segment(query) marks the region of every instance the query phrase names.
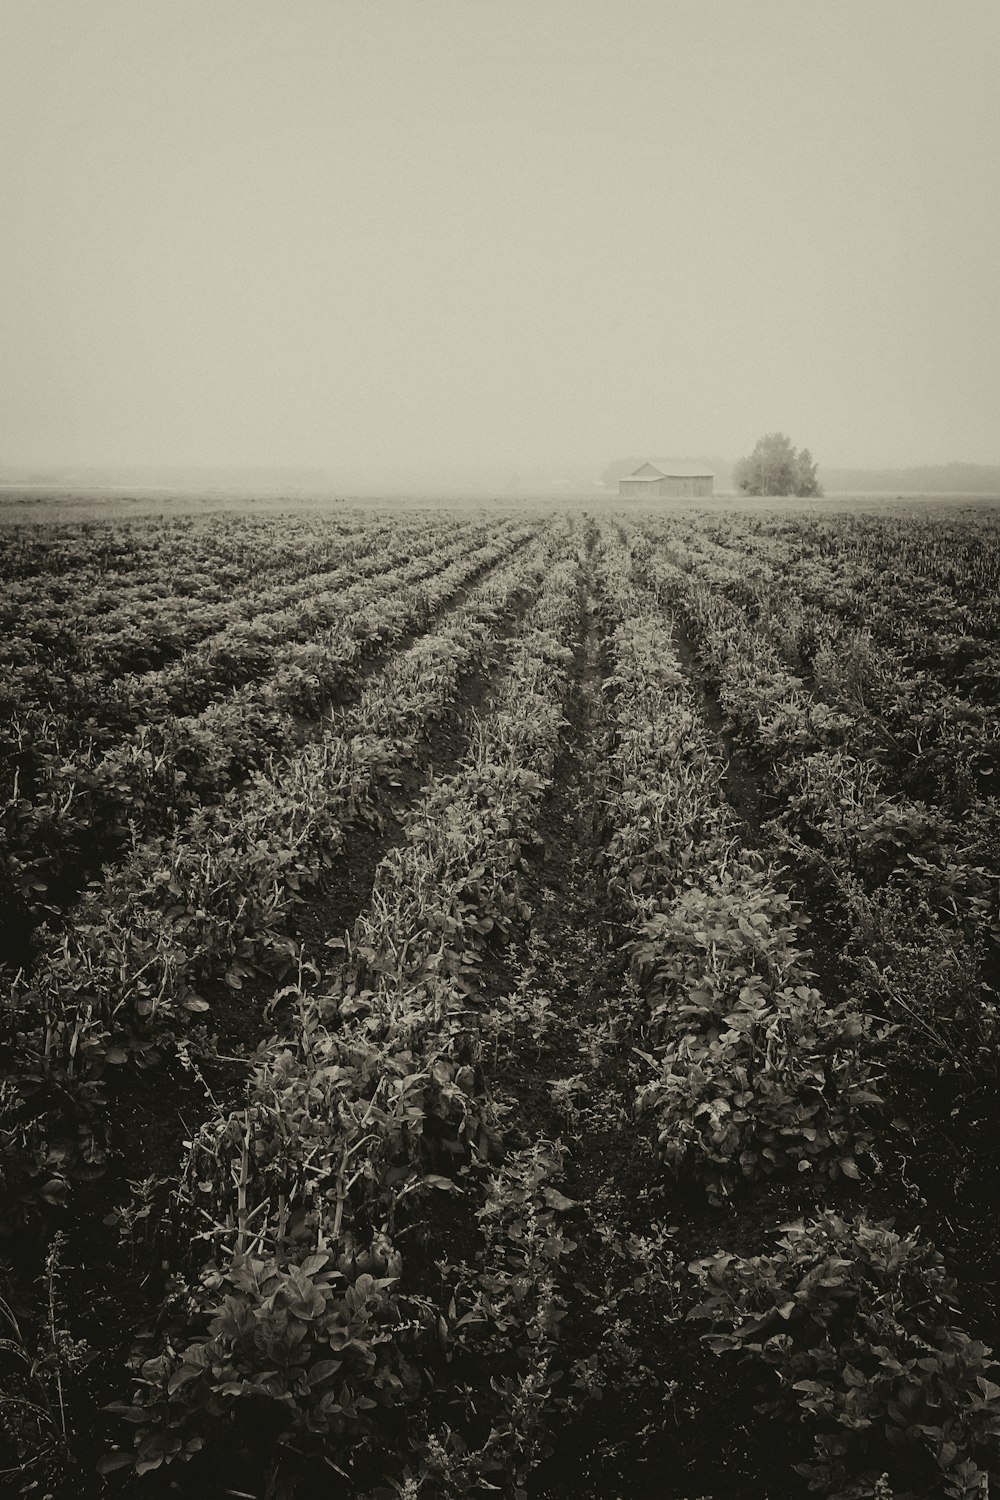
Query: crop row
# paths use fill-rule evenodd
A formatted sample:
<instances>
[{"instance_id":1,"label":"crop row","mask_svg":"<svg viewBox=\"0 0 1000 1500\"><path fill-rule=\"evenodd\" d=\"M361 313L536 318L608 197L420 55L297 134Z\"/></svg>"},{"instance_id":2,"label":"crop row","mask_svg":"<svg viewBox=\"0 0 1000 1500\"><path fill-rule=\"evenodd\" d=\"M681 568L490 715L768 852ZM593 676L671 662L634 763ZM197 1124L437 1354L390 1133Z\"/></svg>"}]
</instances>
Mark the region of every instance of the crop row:
<instances>
[{"instance_id":1,"label":"crop row","mask_svg":"<svg viewBox=\"0 0 1000 1500\"><path fill-rule=\"evenodd\" d=\"M845 554L821 555L813 548L775 545L775 538L761 536L758 530L749 536L745 527L679 525L671 529L668 546L673 560L744 613L748 622L771 634L786 664L809 682L821 680L842 658L846 669L838 685L864 693L870 709L881 712L873 693L880 692L899 723L909 715L926 720L924 736L933 743L933 716L973 721L995 707L1000 671L1000 616L992 599L972 594L961 603L938 582L895 572L869 559L865 567ZM668 541L661 527L650 533Z\"/></svg>"},{"instance_id":2,"label":"crop row","mask_svg":"<svg viewBox=\"0 0 1000 1500\"><path fill-rule=\"evenodd\" d=\"M490 528L453 523L442 536L432 528L406 546L382 542L363 564L350 564L314 579L307 577L292 587L290 599L282 588L275 599L259 598L247 616L236 606L224 626L160 669L128 673L118 679L109 678L101 666L71 662L30 664L12 670L7 690L10 703L77 718L85 737L103 743L144 723L174 713L194 713L219 696L275 669L288 649L340 624L375 587L390 591L430 575L490 538ZM68 738L75 727L71 719L64 732Z\"/></svg>"},{"instance_id":3,"label":"crop row","mask_svg":"<svg viewBox=\"0 0 1000 1500\"><path fill-rule=\"evenodd\" d=\"M432 780L408 820L405 840L378 867L369 911L356 922L343 960L290 986L291 1028L264 1047L240 1108L214 1115L189 1144L176 1201L178 1235L173 1290L153 1333L138 1345L134 1400L119 1411L135 1427L135 1450L111 1458L142 1472L217 1443L222 1435L274 1469L335 1453L338 1473L386 1465L378 1441L401 1408L425 1411L439 1381L452 1382L447 1360L469 1342L510 1341L513 1320L530 1321L544 1286L524 1286L525 1306L506 1305L495 1278L515 1249L530 1254L521 1223L529 1200L551 1228L544 1188L557 1164L554 1154L500 1163L482 1056L478 971L484 955L520 913L516 879L524 843L530 842L560 739L568 636L578 616L575 557L551 565L490 713L476 724L467 755L453 777ZM458 1195L468 1218L482 1226L483 1250L473 1283L442 1292L420 1241L421 1225L437 1203ZM517 1437L509 1425L485 1425L480 1443L458 1439L450 1427L414 1443L413 1461L462 1481L507 1470ZM512 1423L518 1416L515 1381L497 1388ZM209 1258L196 1279L191 1276L190 1236ZM414 1243L413 1258L399 1246L408 1232Z\"/></svg>"},{"instance_id":4,"label":"crop row","mask_svg":"<svg viewBox=\"0 0 1000 1500\"><path fill-rule=\"evenodd\" d=\"M614 665L610 683L617 725L613 757L615 794L609 859L616 889L631 901L643 928L633 965L649 1006L650 1078L643 1088L639 1110L656 1118L662 1157L674 1173L695 1175L714 1198L730 1194L742 1179L792 1168L832 1180L859 1172L855 1157L872 1143L870 1115L880 1102L866 1038L871 1026L852 1006L827 1000L815 989L794 909L764 859L741 845L737 823L721 792L722 761L699 716L654 595L631 592L623 581L611 596L623 617L612 638Z\"/></svg>"},{"instance_id":5,"label":"crop row","mask_svg":"<svg viewBox=\"0 0 1000 1500\"><path fill-rule=\"evenodd\" d=\"M230 793L274 758L294 753L309 733L305 724L356 684L363 659L425 624L470 581L523 545L531 533L517 532L452 559L442 556L435 571L421 569L407 586L390 574L340 594L338 622L298 648L286 650L276 670L201 711L143 722L134 734L110 747L94 741L66 747L58 721L30 714L14 716L7 731L18 748L2 828L8 903L21 923L41 912L58 913L99 865L132 843L167 829Z\"/></svg>"},{"instance_id":6,"label":"crop row","mask_svg":"<svg viewBox=\"0 0 1000 1500\"><path fill-rule=\"evenodd\" d=\"M767 768L775 793L783 856L814 891L815 902L828 901L827 917L844 940L848 981L879 1010L919 1031L923 1046L934 1040L933 1062L941 1069L960 1063L978 1073L991 1068L996 1022L996 947L989 931L997 897L996 858L999 835L995 802L973 798L958 815L899 795L883 782L879 761L855 752L854 719L815 702L789 674L766 641L744 627L734 611L689 586L685 576L661 560L653 560L661 598L681 608L695 636L700 656L738 739Z\"/></svg>"},{"instance_id":7,"label":"crop row","mask_svg":"<svg viewBox=\"0 0 1000 1500\"><path fill-rule=\"evenodd\" d=\"M324 546L368 529L372 523L371 512L339 510L263 518L232 512L202 516L146 517L136 520L90 521L5 526L0 551L0 573L15 591L28 586L64 590L52 598L70 601L78 594L101 588L111 579L124 588L147 586L161 568L178 571L180 581L226 579L234 586L251 573L268 574L273 568L298 567L307 573ZM408 519L401 515L394 519L405 529Z\"/></svg>"},{"instance_id":8,"label":"crop row","mask_svg":"<svg viewBox=\"0 0 1000 1500\"><path fill-rule=\"evenodd\" d=\"M8 672L18 668L22 685L43 681L37 667L96 671L95 680L161 667L183 650L236 619L255 616L258 600L264 614L293 602L301 592L324 585L332 574L341 575L356 559L360 571L373 551L377 568L382 532L370 522L349 530L330 522L326 531L311 534L309 552L284 553L272 529L258 527L261 543L259 549L235 548L230 534L221 539L228 550L212 556L212 533L184 534L182 546L164 544L147 558L145 569L137 574L102 574L97 578L37 577L8 585L0 610L0 629L5 637L0 662ZM408 536L419 535L416 521L395 531L402 552ZM0 555L12 544L0 542Z\"/></svg>"},{"instance_id":9,"label":"crop row","mask_svg":"<svg viewBox=\"0 0 1000 1500\"><path fill-rule=\"evenodd\" d=\"M821 708L798 690L752 646L735 656L729 634L707 627L702 635L674 574L663 579L663 599L673 598L695 630L700 657L729 718L742 757L768 785L772 819L766 830L777 855L800 890L807 892L826 971L873 1016L891 1024L883 1055L886 1072L884 1092L902 1126L895 1148L956 1274L967 1316L988 1328L996 1321L996 1244L992 1226L1000 1168L989 1141L998 1083L1000 1024L1000 928L997 923L1000 822L995 798L969 795L959 808L934 807L898 794L879 759L855 753L852 742L817 745L814 728Z\"/></svg>"},{"instance_id":10,"label":"crop row","mask_svg":"<svg viewBox=\"0 0 1000 1500\"><path fill-rule=\"evenodd\" d=\"M532 580L521 559L494 575L431 636L424 637L369 683L356 705L328 724L322 736L254 775L245 791L198 810L174 832L138 843L129 859L86 892L65 935L40 956L31 975L16 982L8 1018L16 1030L15 1054L4 1105L5 1157L21 1186L8 1185L10 1206L17 1213L32 1197L57 1201L65 1195L68 1175L99 1171L105 1156L107 1121L105 1074L129 1064L148 1067L209 1007L197 989L217 976L237 991L258 965L281 968L289 951L288 923L304 888L318 879L342 847L349 827L375 819L380 790L406 764L433 721L447 713L460 679L497 655L500 644L493 625ZM541 572L553 543L540 546L534 567Z\"/></svg>"},{"instance_id":11,"label":"crop row","mask_svg":"<svg viewBox=\"0 0 1000 1500\"><path fill-rule=\"evenodd\" d=\"M614 633L612 695L614 721L611 869L617 890L634 908L641 931L633 953L633 969L647 1005L644 1058L650 1072L637 1099L639 1117L652 1116L661 1156L672 1175L694 1177L711 1197L730 1192L746 1201L755 1181L796 1171L814 1184L817 1200L863 1194L880 1173L879 1128L886 1129L879 1089L886 1032L852 1002L823 1000L799 941L799 923L775 868L745 847L719 789L722 765L676 657L670 625L640 566L637 590L621 579L609 593L622 617ZM898 1232L887 1222L826 1209L779 1227L776 1252L753 1255L722 1250L690 1265L704 1296L689 1314L709 1322L706 1348L745 1367L778 1420L805 1420L814 1450L798 1471L833 1500L906 1490L966 1499L983 1493L1000 1426L1000 1387L989 1349L964 1333L957 1319L957 1289L936 1250L917 1232Z\"/></svg>"},{"instance_id":12,"label":"crop row","mask_svg":"<svg viewBox=\"0 0 1000 1500\"><path fill-rule=\"evenodd\" d=\"M684 529L710 546L716 542L752 566L762 560L775 568L823 580L831 608L857 619L883 604L905 622L927 610L943 612L931 622L945 629L963 620L975 632L996 640L1000 623L996 603L1000 566L1000 540L994 515L982 510L958 518L938 512L925 517L857 514L832 518L727 517Z\"/></svg>"},{"instance_id":13,"label":"crop row","mask_svg":"<svg viewBox=\"0 0 1000 1500\"><path fill-rule=\"evenodd\" d=\"M0 1147L16 1290L0 1302L3 1431L27 1486L48 1487L76 1432L89 1471L104 1430L116 1445L101 1466L128 1495L184 1481L205 1493L320 1494L335 1500L457 1500L491 1492L522 1500L552 1447L539 1492L565 1495L560 1428L601 1429L574 1474L596 1493L648 1493L608 1463L639 1448L672 1493L701 1494L699 1425L735 1442L728 1482L770 1444L798 1468L786 1481L836 1500L981 1500L996 1480L1000 1377L988 1348L964 1330L985 1326L953 1243L909 1176L948 1134L967 1133L969 1158L990 1155L968 1112L996 1083L996 808L977 786L932 806L899 795L901 755L876 734L872 704L824 701L818 674L790 668L804 626L777 586L825 558L826 522L753 525L745 577L699 530L643 523L492 525L479 551L365 611L356 636L326 632L300 678L291 664L179 723L176 757L137 781L132 837L14 984L0 1083ZM885 555L946 573L929 531L915 552L889 529ZM62 1262L70 1261L96 1310L61 1319ZM861 576L883 533L867 528L843 576ZM816 604L820 645L844 646L847 634ZM434 628L381 663L379 647L434 622ZM878 659L906 676L886 637Z\"/></svg>"},{"instance_id":14,"label":"crop row","mask_svg":"<svg viewBox=\"0 0 1000 1500\"><path fill-rule=\"evenodd\" d=\"M937 578L923 578L876 554L851 560L849 552L824 556L813 548L789 545L782 550L760 548L760 539L716 528L707 535L692 528L683 537L683 546L699 559L699 574L757 617L780 619L783 646L793 667L799 661L807 672L817 645L843 637L868 639L899 657L903 668L919 682L924 675L932 691L936 681L979 704L995 704L1000 660L1000 607L987 588L967 589L959 598ZM982 547L980 528L966 527ZM993 548L1000 552L1000 539L994 539Z\"/></svg>"},{"instance_id":15,"label":"crop row","mask_svg":"<svg viewBox=\"0 0 1000 1500\"><path fill-rule=\"evenodd\" d=\"M756 680L768 675L774 699L779 711L761 731L776 742L792 734L798 747L845 747L884 766L887 779L909 794L961 812L992 788L1000 744L1000 721L995 706L976 705L922 672L912 672L897 652L876 643L870 635L816 628L808 653L808 685L786 665L802 651L801 617L795 604L772 595L773 613L767 613L760 598L750 607L745 596L734 602L726 595L743 593L734 569L709 583L687 565L675 569L677 586L685 595L685 608L699 639L710 633L719 643L724 636L732 670L727 665L723 697L739 696L734 683L740 674Z\"/></svg>"}]
</instances>

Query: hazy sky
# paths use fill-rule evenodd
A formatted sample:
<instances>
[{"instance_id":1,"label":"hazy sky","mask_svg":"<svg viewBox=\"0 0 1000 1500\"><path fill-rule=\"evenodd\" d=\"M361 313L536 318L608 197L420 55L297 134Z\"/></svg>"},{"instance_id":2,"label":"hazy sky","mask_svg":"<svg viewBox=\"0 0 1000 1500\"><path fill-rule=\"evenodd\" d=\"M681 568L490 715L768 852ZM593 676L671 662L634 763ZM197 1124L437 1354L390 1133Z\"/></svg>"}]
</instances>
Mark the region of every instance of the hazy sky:
<instances>
[{"instance_id":1,"label":"hazy sky","mask_svg":"<svg viewBox=\"0 0 1000 1500\"><path fill-rule=\"evenodd\" d=\"M739 455L776 427L830 465L1000 460L1000 0L197 0L0 0L0 462L313 463L344 470L608 460L634 452Z\"/></svg>"}]
</instances>

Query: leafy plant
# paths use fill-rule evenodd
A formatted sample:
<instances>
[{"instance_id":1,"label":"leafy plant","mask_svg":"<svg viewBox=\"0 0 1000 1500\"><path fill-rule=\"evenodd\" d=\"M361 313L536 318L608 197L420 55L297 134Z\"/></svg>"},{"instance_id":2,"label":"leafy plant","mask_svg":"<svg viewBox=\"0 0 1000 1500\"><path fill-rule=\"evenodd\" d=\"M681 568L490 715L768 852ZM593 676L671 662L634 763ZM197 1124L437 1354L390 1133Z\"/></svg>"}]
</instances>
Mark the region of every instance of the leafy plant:
<instances>
[{"instance_id":1,"label":"leafy plant","mask_svg":"<svg viewBox=\"0 0 1000 1500\"><path fill-rule=\"evenodd\" d=\"M747 875L736 866L720 879L684 893L671 909L648 921L633 960L640 982L652 1001L650 1025L658 1050L648 1058L653 1076L639 1091L637 1109L655 1114L662 1157L674 1169L693 1168L714 1198L728 1194L737 1180L790 1165L831 1177L860 1175L856 1159L872 1142L871 1120L880 1105L874 1062L866 1045L872 1024L846 1004L828 1004L811 984L789 939L794 932L788 899L777 897L761 875Z\"/></svg>"},{"instance_id":2,"label":"leafy plant","mask_svg":"<svg viewBox=\"0 0 1000 1500\"><path fill-rule=\"evenodd\" d=\"M314 1252L297 1264L248 1254L235 1256L224 1271L205 1273L202 1293L215 1298L204 1307L207 1333L182 1349L134 1361L138 1384L133 1403L110 1408L136 1427L134 1453L114 1453L101 1461L103 1472L130 1465L139 1474L197 1453L217 1425L230 1426L239 1405L263 1398L270 1414L268 1432L356 1440L370 1431L372 1411L413 1399L419 1387L418 1373L406 1356L422 1326L423 1313L397 1295L400 1260L384 1236L367 1249L341 1254L335 1264L329 1252Z\"/></svg>"},{"instance_id":3,"label":"leafy plant","mask_svg":"<svg viewBox=\"0 0 1000 1500\"><path fill-rule=\"evenodd\" d=\"M746 1258L720 1252L691 1265L707 1296L690 1315L712 1323L703 1340L713 1352L773 1371L765 1387L769 1411L805 1414L814 1433L815 1458L799 1470L829 1500L862 1500L884 1474L909 1493L969 1500L987 1493L1000 1442L1000 1375L988 1347L970 1338L952 1322L956 1289L938 1253L915 1233L899 1234L889 1223L847 1220L831 1212L783 1226L775 1254Z\"/></svg>"}]
</instances>

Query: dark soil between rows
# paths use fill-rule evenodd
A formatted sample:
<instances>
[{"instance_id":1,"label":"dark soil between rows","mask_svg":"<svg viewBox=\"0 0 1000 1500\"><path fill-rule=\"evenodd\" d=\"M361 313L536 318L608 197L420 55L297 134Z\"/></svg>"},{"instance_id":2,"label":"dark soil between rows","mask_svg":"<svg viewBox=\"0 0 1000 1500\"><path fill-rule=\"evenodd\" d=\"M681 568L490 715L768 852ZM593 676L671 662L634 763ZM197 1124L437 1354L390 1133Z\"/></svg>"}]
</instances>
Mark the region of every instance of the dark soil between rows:
<instances>
[{"instance_id":1,"label":"dark soil between rows","mask_svg":"<svg viewBox=\"0 0 1000 1500\"><path fill-rule=\"evenodd\" d=\"M757 1252L769 1230L815 1202L803 1189L770 1188L731 1208L717 1208L665 1181L647 1133L633 1120L632 1100L637 1081L632 1047L641 1044L642 1009L628 982L628 921L609 896L604 861L605 825L601 791L606 736L601 688L609 667L591 575L581 602L580 641L573 660L565 739L538 827L539 843L522 886L532 913L528 929L496 972L495 983L510 986L517 973L530 972L533 989L551 1002L543 1036L519 1029L497 1089L513 1106L509 1145L515 1149L543 1137L561 1142L568 1152L560 1190L578 1205L565 1216L576 1247L564 1265L560 1288L566 1305L547 1452L527 1484L532 1500L767 1500L797 1491L790 1465L810 1455L803 1431L762 1422L754 1407L763 1393L750 1385L733 1385L732 1374L706 1350L684 1310L695 1300L687 1261L721 1247Z\"/></svg>"},{"instance_id":2,"label":"dark soil between rows","mask_svg":"<svg viewBox=\"0 0 1000 1500\"><path fill-rule=\"evenodd\" d=\"M230 1108L238 1102L259 1046L281 1026L281 1009L272 1003L283 975L261 969L235 989L215 978L200 982L199 990L212 1006L203 1025L191 1029L189 1054L193 1068L171 1054L146 1071L108 1070L108 1114L116 1127L103 1174L76 1184L68 1208L18 1236L6 1256L12 1275L10 1294L14 1311L30 1327L37 1295L32 1290L52 1232L60 1228L66 1236L62 1279L65 1321L74 1338L86 1340L94 1356L67 1393L68 1424L77 1433L75 1460L52 1493L60 1500L86 1500L105 1489L94 1468L112 1443L112 1430L100 1413L109 1401L120 1400L130 1381L124 1365L138 1329L147 1328L165 1290L164 1266L177 1260L171 1238L169 1201L184 1146L210 1111ZM507 664L506 643L515 636L534 593L524 590L495 629L500 645L486 667L468 672L440 720L429 723L411 758L380 792L381 825L350 828L345 850L292 910L290 937L316 962L329 964L326 939L341 937L368 904L378 862L405 837L406 810L416 803L430 775L451 775L463 757L473 717L486 711ZM132 1186L145 1180L150 1183L150 1211L129 1236L111 1217L120 1205L141 1206ZM365 664L365 678L373 676L383 663L381 656ZM135 1493L162 1488L147 1477Z\"/></svg>"},{"instance_id":3,"label":"dark soil between rows","mask_svg":"<svg viewBox=\"0 0 1000 1500\"><path fill-rule=\"evenodd\" d=\"M32 904L0 874L0 972L30 971L38 956L42 942L63 931L73 921L73 907L91 880L98 878L104 868L118 864L128 855L133 835L120 804L120 791L94 803L93 826L76 832L73 855L55 875L49 875L43 905ZM356 703L366 683L382 669L389 656L403 652L465 602L485 575L515 560L531 543L531 537L518 541L499 563L481 563L462 585L422 621L393 638L376 635L365 641L361 657L344 672L343 681L305 711L289 716L295 731L293 753L322 734L327 712ZM230 767L231 787L238 791L250 775L251 765L234 764ZM26 764L20 790L22 796L32 800L36 792L27 755L22 757ZM164 813L147 834L168 836L174 826ZM123 738L131 738L136 725L125 718L122 725ZM214 694L209 704L221 701L231 689L227 687ZM260 763L263 746L255 746L255 763ZM86 718L88 705L79 705L80 718Z\"/></svg>"},{"instance_id":4,"label":"dark soil between rows","mask_svg":"<svg viewBox=\"0 0 1000 1500\"><path fill-rule=\"evenodd\" d=\"M995 1072L974 1079L956 1064L954 1070L913 1053L906 1067L890 1066L884 1085L886 1129L880 1178L854 1193L854 1212L863 1206L871 1217L892 1219L900 1230L919 1228L936 1245L956 1283L964 1329L996 1350L1000 1349L1000 1271L995 1218L1000 1197L1000 1087ZM674 611L674 636L679 658L697 694L704 722L714 735L726 763L725 783L731 805L746 830L746 839L767 853L773 833L767 822L781 813L784 803L768 763L741 748L693 642L682 606ZM851 993L851 964L844 956L851 929L832 881L821 877L803 884L792 867L782 867L780 851L776 858L784 883L809 919L808 942L817 985L835 1001ZM803 689L818 702L824 701L809 676L797 670Z\"/></svg>"}]
</instances>

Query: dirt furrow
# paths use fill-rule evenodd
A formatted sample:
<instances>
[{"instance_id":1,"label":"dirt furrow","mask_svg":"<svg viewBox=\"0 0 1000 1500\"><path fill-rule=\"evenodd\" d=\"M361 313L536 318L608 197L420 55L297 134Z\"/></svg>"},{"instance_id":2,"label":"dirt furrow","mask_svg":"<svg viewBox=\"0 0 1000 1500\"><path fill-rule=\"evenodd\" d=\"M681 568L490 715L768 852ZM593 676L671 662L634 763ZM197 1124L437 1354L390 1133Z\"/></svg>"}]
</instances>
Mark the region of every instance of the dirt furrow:
<instances>
[{"instance_id":1,"label":"dirt furrow","mask_svg":"<svg viewBox=\"0 0 1000 1500\"><path fill-rule=\"evenodd\" d=\"M338 939L368 906L376 869L386 854L404 840L406 810L417 802L431 775L446 777L454 773L466 750L473 716L488 715L496 689L508 669L508 645L517 635L535 593L527 587L518 597L508 615L494 627L494 636L500 648L487 666L469 671L461 680L455 700L439 720L429 724L413 759L396 769L390 782L381 789L377 823L353 827L345 848L304 899L293 920L293 933L310 957L319 959L319 950L330 938Z\"/></svg>"},{"instance_id":2,"label":"dirt furrow","mask_svg":"<svg viewBox=\"0 0 1000 1500\"><path fill-rule=\"evenodd\" d=\"M63 1226L73 1263L74 1330L97 1354L76 1394L82 1410L96 1409L121 1391L121 1369L136 1327L145 1325L162 1291L158 1268L159 1236L145 1231L144 1218L169 1220L168 1194L172 1191L183 1138L192 1136L208 1110L223 1110L240 1097L257 1046L281 1024L280 1008L273 1005L277 980L264 972L245 980L240 992L219 981L203 983L202 990L211 1003L210 1024L196 1030L178 1058L165 1061L152 1089L143 1076L115 1075L116 1148L104 1177L80 1184ZM447 776L456 769L465 751L473 718L487 711L507 667L506 643L515 638L536 591L526 587L494 633L501 645L488 664L466 673L447 712L419 741L415 754L380 792L380 824L352 828L346 851L316 885L304 894L290 924L290 938L308 958L321 962L325 940L340 937L368 903L377 865L403 839L406 810L416 804L430 775ZM141 1278L136 1275L137 1255L143 1262Z\"/></svg>"},{"instance_id":3,"label":"dirt furrow","mask_svg":"<svg viewBox=\"0 0 1000 1500\"><path fill-rule=\"evenodd\" d=\"M566 1210L566 1231L575 1245L559 1270L559 1296L563 1310L548 1436L528 1493L546 1500L652 1493L669 1468L671 1445L663 1424L673 1422L658 1377L665 1323L645 1302L644 1287L663 1272L661 1216L651 1147L632 1125L633 1074L631 1049L637 1003L628 981L628 929L607 888L602 776L605 729L602 692L608 669L594 556L589 557L581 582L579 637L572 664L564 745L538 828L538 842L521 890L529 913L525 929L494 973L494 1000L511 1031L498 1071L497 1097L509 1152L524 1151L540 1141L552 1142L564 1161L558 1190L573 1205Z\"/></svg>"},{"instance_id":4,"label":"dirt furrow","mask_svg":"<svg viewBox=\"0 0 1000 1500\"><path fill-rule=\"evenodd\" d=\"M560 1189L574 1205L565 1218L575 1246L562 1275L561 1380L556 1383L549 1452L536 1469L527 1492L536 1500L669 1500L698 1495L763 1497L771 1474L787 1477L788 1452L756 1422L749 1391L734 1400L723 1369L703 1348L698 1327L686 1319L694 1290L687 1262L734 1238L734 1210L666 1180L648 1132L634 1112L645 1011L628 972L635 923L609 890L603 850L612 831L604 818L602 788L609 737L603 710L603 681L609 666L592 600L583 612L565 750L540 830L545 848L525 886L533 910L522 972L515 976L523 996L516 1061L506 1081L521 1144L534 1134L557 1140L565 1149ZM753 1201L740 1203L747 1240L794 1208L794 1196L768 1184ZM752 785L741 796L746 827L759 827ZM742 812L730 780L728 792L738 814Z\"/></svg>"}]
</instances>

